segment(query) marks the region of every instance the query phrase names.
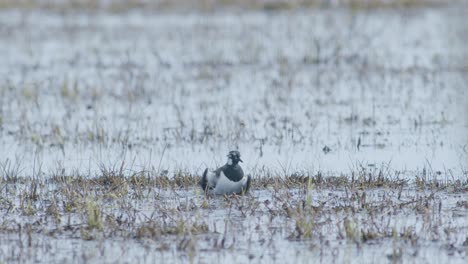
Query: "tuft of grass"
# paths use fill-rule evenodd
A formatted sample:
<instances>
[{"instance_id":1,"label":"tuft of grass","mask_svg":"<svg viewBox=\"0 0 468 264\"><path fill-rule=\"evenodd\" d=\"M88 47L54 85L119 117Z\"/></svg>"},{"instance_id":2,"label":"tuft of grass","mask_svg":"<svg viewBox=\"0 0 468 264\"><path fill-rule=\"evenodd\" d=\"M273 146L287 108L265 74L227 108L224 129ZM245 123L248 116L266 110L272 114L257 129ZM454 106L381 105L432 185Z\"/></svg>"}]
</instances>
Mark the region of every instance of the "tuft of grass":
<instances>
[{"instance_id":1,"label":"tuft of grass","mask_svg":"<svg viewBox=\"0 0 468 264\"><path fill-rule=\"evenodd\" d=\"M308 217L301 216L295 220L295 231L288 237L291 239L301 240L306 239L310 239L313 237L314 227L315 227L314 222L311 218L306 218Z\"/></svg>"},{"instance_id":2,"label":"tuft of grass","mask_svg":"<svg viewBox=\"0 0 468 264\"><path fill-rule=\"evenodd\" d=\"M15 183L19 182L20 178L20 174L22 170L20 166L20 162L18 161L17 160L14 164L10 159L7 158L4 162L0 162L0 173L2 181L6 183Z\"/></svg>"},{"instance_id":3,"label":"tuft of grass","mask_svg":"<svg viewBox=\"0 0 468 264\"><path fill-rule=\"evenodd\" d=\"M101 231L103 229L102 212L98 204L94 200L92 197L88 197L86 201L86 207L87 225L87 229L90 230L96 229Z\"/></svg>"},{"instance_id":4,"label":"tuft of grass","mask_svg":"<svg viewBox=\"0 0 468 264\"><path fill-rule=\"evenodd\" d=\"M346 217L343 221L344 231L345 229L346 238L350 241L352 241L358 243L359 241L358 227L355 221L352 219L348 217Z\"/></svg>"}]
</instances>

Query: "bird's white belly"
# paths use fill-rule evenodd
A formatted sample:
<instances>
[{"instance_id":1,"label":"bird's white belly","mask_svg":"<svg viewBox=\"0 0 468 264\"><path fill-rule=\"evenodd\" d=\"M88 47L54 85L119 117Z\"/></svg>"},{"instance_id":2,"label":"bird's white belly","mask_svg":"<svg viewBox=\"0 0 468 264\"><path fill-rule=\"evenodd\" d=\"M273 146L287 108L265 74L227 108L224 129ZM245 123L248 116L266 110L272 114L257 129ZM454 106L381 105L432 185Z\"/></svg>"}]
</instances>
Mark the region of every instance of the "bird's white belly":
<instances>
[{"instance_id":1,"label":"bird's white belly","mask_svg":"<svg viewBox=\"0 0 468 264\"><path fill-rule=\"evenodd\" d=\"M225 176L223 172L221 172L219 178L213 191L214 194L229 194L240 193L245 185L247 181L247 177L243 177L240 181L236 182L234 182L230 180Z\"/></svg>"}]
</instances>

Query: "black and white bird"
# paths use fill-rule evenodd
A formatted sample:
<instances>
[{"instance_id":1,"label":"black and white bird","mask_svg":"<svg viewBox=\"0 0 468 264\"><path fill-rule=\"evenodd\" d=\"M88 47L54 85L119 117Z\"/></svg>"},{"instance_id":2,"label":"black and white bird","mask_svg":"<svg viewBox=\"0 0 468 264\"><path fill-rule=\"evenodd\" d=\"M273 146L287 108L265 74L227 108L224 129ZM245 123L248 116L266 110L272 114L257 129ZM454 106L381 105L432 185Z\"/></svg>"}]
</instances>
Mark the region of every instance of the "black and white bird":
<instances>
[{"instance_id":1,"label":"black and white bird","mask_svg":"<svg viewBox=\"0 0 468 264\"><path fill-rule=\"evenodd\" d=\"M238 162L243 162L240 156L239 151L230 151L228 155L227 154L228 159L227 163L223 166L211 172L207 167L204 172L201 180L199 184L202 188L207 194L223 195L236 194L242 194L246 193L249 189L251 184L251 179L250 175L246 176Z\"/></svg>"}]
</instances>

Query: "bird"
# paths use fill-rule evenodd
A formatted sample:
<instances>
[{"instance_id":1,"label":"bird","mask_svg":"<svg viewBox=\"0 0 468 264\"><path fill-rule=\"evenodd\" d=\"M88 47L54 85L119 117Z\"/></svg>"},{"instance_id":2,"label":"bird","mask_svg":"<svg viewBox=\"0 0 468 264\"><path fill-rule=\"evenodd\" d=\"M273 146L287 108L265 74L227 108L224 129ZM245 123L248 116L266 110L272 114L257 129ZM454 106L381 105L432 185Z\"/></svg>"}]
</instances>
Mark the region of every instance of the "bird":
<instances>
[{"instance_id":1,"label":"bird","mask_svg":"<svg viewBox=\"0 0 468 264\"><path fill-rule=\"evenodd\" d=\"M243 162L240 156L240 152L236 150L229 152L227 156L228 158L227 163L221 167L211 172L207 167L205 170L199 184L206 194L223 195L237 194L239 195L247 193L250 187L251 183L251 176L249 175L245 176L239 162Z\"/></svg>"}]
</instances>

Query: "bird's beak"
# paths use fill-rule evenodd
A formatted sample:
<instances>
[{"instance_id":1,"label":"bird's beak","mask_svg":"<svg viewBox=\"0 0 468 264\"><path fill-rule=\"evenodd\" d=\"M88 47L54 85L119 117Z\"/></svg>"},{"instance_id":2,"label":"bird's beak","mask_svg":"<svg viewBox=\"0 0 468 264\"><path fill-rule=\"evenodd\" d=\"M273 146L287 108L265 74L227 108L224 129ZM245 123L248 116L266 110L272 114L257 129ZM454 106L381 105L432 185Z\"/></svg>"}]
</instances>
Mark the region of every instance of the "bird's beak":
<instances>
[{"instance_id":1,"label":"bird's beak","mask_svg":"<svg viewBox=\"0 0 468 264\"><path fill-rule=\"evenodd\" d=\"M243 162L243 160L239 158L239 161L242 162Z\"/></svg>"}]
</instances>

